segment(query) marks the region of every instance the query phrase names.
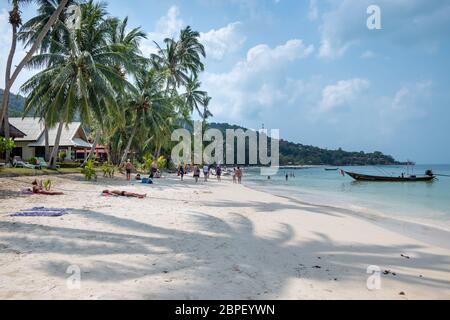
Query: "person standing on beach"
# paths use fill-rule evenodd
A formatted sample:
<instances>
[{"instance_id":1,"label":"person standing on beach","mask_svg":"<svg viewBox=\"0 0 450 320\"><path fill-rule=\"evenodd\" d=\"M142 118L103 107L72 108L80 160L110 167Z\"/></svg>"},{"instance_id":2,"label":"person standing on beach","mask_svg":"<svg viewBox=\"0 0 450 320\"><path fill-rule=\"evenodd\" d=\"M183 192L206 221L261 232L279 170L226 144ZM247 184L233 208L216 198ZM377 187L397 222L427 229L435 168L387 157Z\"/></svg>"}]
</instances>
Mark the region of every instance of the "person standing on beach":
<instances>
[{"instance_id":1,"label":"person standing on beach","mask_svg":"<svg viewBox=\"0 0 450 320\"><path fill-rule=\"evenodd\" d=\"M181 178L181 181L184 181L185 169L185 168L182 164L179 169L179 174Z\"/></svg>"},{"instance_id":2,"label":"person standing on beach","mask_svg":"<svg viewBox=\"0 0 450 320\"><path fill-rule=\"evenodd\" d=\"M221 181L222 170L220 166L217 166L216 169L216 175L218 182L222 182Z\"/></svg>"},{"instance_id":3,"label":"person standing on beach","mask_svg":"<svg viewBox=\"0 0 450 320\"><path fill-rule=\"evenodd\" d=\"M209 171L209 167L208 165L204 165L203 169L204 177L204 181L206 182L208 181Z\"/></svg>"},{"instance_id":4,"label":"person standing on beach","mask_svg":"<svg viewBox=\"0 0 450 320\"><path fill-rule=\"evenodd\" d=\"M232 179L233 177L233 183L236 184L237 183L236 168L233 168Z\"/></svg>"},{"instance_id":5,"label":"person standing on beach","mask_svg":"<svg viewBox=\"0 0 450 320\"><path fill-rule=\"evenodd\" d=\"M236 176L238 184L241 184L242 182L243 172L241 168L239 166L236 171Z\"/></svg>"},{"instance_id":6,"label":"person standing on beach","mask_svg":"<svg viewBox=\"0 0 450 320\"><path fill-rule=\"evenodd\" d=\"M197 184L200 177L200 168L196 165L193 170L194 174L193 176L195 180L195 181Z\"/></svg>"},{"instance_id":7,"label":"person standing on beach","mask_svg":"<svg viewBox=\"0 0 450 320\"><path fill-rule=\"evenodd\" d=\"M125 165L126 173L126 177L127 181L131 181L131 173L133 168L134 168L133 164L132 164L130 159L128 159Z\"/></svg>"}]
</instances>

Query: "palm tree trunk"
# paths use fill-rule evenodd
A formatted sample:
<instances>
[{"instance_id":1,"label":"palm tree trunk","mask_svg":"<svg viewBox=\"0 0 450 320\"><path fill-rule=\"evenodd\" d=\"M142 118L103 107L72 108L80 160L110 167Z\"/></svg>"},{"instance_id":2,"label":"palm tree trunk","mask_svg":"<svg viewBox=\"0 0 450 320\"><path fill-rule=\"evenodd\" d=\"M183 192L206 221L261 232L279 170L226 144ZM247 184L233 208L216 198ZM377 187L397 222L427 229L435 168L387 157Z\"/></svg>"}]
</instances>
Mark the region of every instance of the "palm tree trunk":
<instances>
[{"instance_id":1,"label":"palm tree trunk","mask_svg":"<svg viewBox=\"0 0 450 320\"><path fill-rule=\"evenodd\" d=\"M4 96L2 104L2 110L0 116L0 124L4 123L5 117L8 111L8 106L10 91L19 74L32 57L37 50L40 46L45 37L49 31L61 14L63 10L66 6L69 0L62 0L58 6L56 10L52 15L42 30L30 49L22 60L17 66L11 77L11 73L12 59L14 55L15 51L10 52L11 59L11 63L9 65L10 69L6 73L6 78ZM17 38L17 26L14 33L14 24L13 26L13 45ZM8 130L9 132L9 127L8 123L5 127L5 131ZM10 58L9 56L8 61L9 63Z\"/></svg>"},{"instance_id":2,"label":"palm tree trunk","mask_svg":"<svg viewBox=\"0 0 450 320\"><path fill-rule=\"evenodd\" d=\"M11 88L12 84L9 83L10 81L12 65L14 56L16 51L17 43L17 25L13 23L12 28L12 39L10 51L8 56L5 77L5 88L3 97L2 106L0 128L3 124L5 138L8 139L10 138L10 129L8 115L8 108ZM10 157L10 151L7 149L5 159L8 161ZM18 9L19 8L14 8L13 11ZM14 4L17 6L17 3Z\"/></svg>"},{"instance_id":3,"label":"palm tree trunk","mask_svg":"<svg viewBox=\"0 0 450 320\"><path fill-rule=\"evenodd\" d=\"M45 123L44 135L45 143L45 161L48 162L50 161L50 153L49 140L49 136L48 127Z\"/></svg>"},{"instance_id":4,"label":"palm tree trunk","mask_svg":"<svg viewBox=\"0 0 450 320\"><path fill-rule=\"evenodd\" d=\"M119 166L122 166L125 162L126 161L131 148L131 145L133 141L137 131L137 128L139 123L136 119L136 122L134 126L130 137L126 147L122 156L121 161Z\"/></svg>"},{"instance_id":5,"label":"palm tree trunk","mask_svg":"<svg viewBox=\"0 0 450 320\"><path fill-rule=\"evenodd\" d=\"M60 139L61 137L64 124L64 122L62 119L59 124L57 134L55 140L53 149L51 154L50 157L49 163L52 169L56 169L57 167L57 157L59 150Z\"/></svg>"},{"instance_id":6,"label":"palm tree trunk","mask_svg":"<svg viewBox=\"0 0 450 320\"><path fill-rule=\"evenodd\" d=\"M98 143L99 145L100 137L102 132L100 128L99 127L96 131L94 142L92 145L91 149L88 156L85 160L82 165L83 168L92 157L95 153Z\"/></svg>"},{"instance_id":7,"label":"palm tree trunk","mask_svg":"<svg viewBox=\"0 0 450 320\"><path fill-rule=\"evenodd\" d=\"M161 153L161 151L162 147L160 143L159 142L155 151L155 159L158 159L160 157Z\"/></svg>"}]
</instances>

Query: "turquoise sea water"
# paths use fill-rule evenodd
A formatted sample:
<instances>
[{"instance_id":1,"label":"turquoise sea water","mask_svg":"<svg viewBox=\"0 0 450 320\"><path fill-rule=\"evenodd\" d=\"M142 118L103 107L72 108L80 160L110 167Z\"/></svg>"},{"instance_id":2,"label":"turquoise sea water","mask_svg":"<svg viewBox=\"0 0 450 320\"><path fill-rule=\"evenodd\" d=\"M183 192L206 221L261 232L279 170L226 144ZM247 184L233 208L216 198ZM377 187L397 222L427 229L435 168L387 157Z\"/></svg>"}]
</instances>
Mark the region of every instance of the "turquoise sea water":
<instances>
[{"instance_id":1,"label":"turquoise sea water","mask_svg":"<svg viewBox=\"0 0 450 320\"><path fill-rule=\"evenodd\" d=\"M259 176L259 169L250 169L246 171L245 182L254 187L276 194L286 196L313 203L344 207L372 213L378 213L396 218L409 219L425 222L435 222L441 226L450 227L450 177L441 177L436 181L429 183L419 182L397 183L375 182L357 182L347 176L343 177L339 171L327 171L323 168L310 168L312 169L282 170L275 176L268 180L267 176ZM399 176L403 173L407 173L407 167L391 166L383 166L381 167L344 167L340 169L366 174ZM408 170L411 174L423 175L427 169L432 169L435 174L441 174L450 175L450 165L418 165ZM285 174L295 173L295 177L286 181Z\"/></svg>"}]
</instances>

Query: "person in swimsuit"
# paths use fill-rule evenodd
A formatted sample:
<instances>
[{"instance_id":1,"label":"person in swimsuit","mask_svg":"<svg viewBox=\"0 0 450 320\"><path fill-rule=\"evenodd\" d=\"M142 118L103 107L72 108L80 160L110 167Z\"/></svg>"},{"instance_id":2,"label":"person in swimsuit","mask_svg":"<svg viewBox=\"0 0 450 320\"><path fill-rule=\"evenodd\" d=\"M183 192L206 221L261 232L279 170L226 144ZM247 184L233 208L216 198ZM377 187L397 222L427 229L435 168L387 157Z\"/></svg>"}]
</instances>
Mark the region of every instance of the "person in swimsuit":
<instances>
[{"instance_id":1,"label":"person in swimsuit","mask_svg":"<svg viewBox=\"0 0 450 320\"><path fill-rule=\"evenodd\" d=\"M179 169L179 174L181 178L181 181L184 181L185 169L185 168L182 164Z\"/></svg>"},{"instance_id":2,"label":"person in swimsuit","mask_svg":"<svg viewBox=\"0 0 450 320\"><path fill-rule=\"evenodd\" d=\"M238 184L241 184L242 183L242 179L243 173L241 168L239 166L236 171L236 176Z\"/></svg>"},{"instance_id":3,"label":"person in swimsuit","mask_svg":"<svg viewBox=\"0 0 450 320\"><path fill-rule=\"evenodd\" d=\"M194 166L193 173L194 171L194 176L193 174L196 183L198 183L198 181L200 177L200 170L198 166Z\"/></svg>"},{"instance_id":4,"label":"person in swimsuit","mask_svg":"<svg viewBox=\"0 0 450 320\"><path fill-rule=\"evenodd\" d=\"M134 169L133 164L132 164L130 159L128 159L125 165L126 173L126 177L127 181L131 181L131 174L133 167Z\"/></svg>"},{"instance_id":5,"label":"person in swimsuit","mask_svg":"<svg viewBox=\"0 0 450 320\"><path fill-rule=\"evenodd\" d=\"M218 181L221 182L222 170L220 166L217 166L216 169L216 176Z\"/></svg>"},{"instance_id":6,"label":"person in swimsuit","mask_svg":"<svg viewBox=\"0 0 450 320\"><path fill-rule=\"evenodd\" d=\"M132 192L120 191L114 190L112 191L108 190L104 190L102 193L103 196L120 196L133 198L137 198L142 199L146 197L146 194L130 193Z\"/></svg>"},{"instance_id":7,"label":"person in swimsuit","mask_svg":"<svg viewBox=\"0 0 450 320\"><path fill-rule=\"evenodd\" d=\"M46 195L55 196L60 195L64 195L64 193L60 192L52 192L44 190L42 183L38 183L37 179L32 182L32 188L27 189L27 192L31 192L34 194Z\"/></svg>"},{"instance_id":8,"label":"person in swimsuit","mask_svg":"<svg viewBox=\"0 0 450 320\"><path fill-rule=\"evenodd\" d=\"M209 177L209 167L208 165L204 165L203 170L204 177L204 181L207 182Z\"/></svg>"}]
</instances>

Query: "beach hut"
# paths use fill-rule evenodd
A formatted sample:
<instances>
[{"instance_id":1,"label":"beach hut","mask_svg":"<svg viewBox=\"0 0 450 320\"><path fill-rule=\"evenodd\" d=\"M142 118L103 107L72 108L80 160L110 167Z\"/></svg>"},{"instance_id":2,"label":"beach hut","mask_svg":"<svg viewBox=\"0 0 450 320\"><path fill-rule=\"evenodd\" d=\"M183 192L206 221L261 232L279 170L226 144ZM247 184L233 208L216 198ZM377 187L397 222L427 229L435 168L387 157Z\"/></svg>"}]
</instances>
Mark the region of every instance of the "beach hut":
<instances>
[{"instance_id":1,"label":"beach hut","mask_svg":"<svg viewBox=\"0 0 450 320\"><path fill-rule=\"evenodd\" d=\"M16 148L13 150L12 155L21 157L23 159L30 159L34 157L45 157L45 128L43 123L38 119L28 117L24 118L10 118L10 123L26 135L15 139ZM73 122L65 125L62 131L59 150L66 152L66 160L74 160L76 157L76 150L82 150L89 149L93 146L88 141L87 136L80 122ZM57 133L57 127L48 129L50 152L54 145Z\"/></svg>"}]
</instances>

